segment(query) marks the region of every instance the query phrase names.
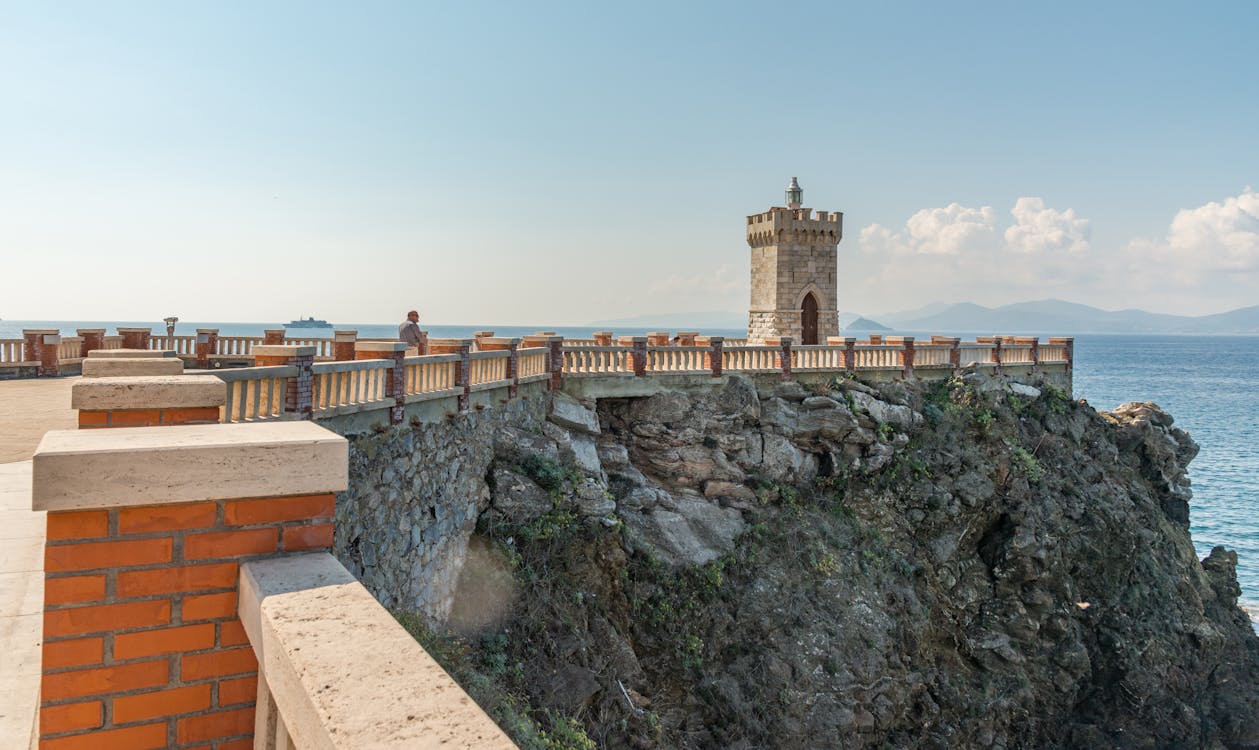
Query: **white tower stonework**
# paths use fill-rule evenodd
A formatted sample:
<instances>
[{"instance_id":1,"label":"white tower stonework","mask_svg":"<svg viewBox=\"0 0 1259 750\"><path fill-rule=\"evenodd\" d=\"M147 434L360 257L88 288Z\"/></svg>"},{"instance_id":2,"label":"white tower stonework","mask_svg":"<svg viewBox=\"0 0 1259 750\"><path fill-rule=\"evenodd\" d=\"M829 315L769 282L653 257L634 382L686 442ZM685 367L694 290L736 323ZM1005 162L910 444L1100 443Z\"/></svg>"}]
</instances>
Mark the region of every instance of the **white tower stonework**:
<instances>
[{"instance_id":1,"label":"white tower stonework","mask_svg":"<svg viewBox=\"0 0 1259 750\"><path fill-rule=\"evenodd\" d=\"M790 337L794 343L807 345L825 343L826 337L839 335L837 296L837 246L842 238L842 213L818 211L815 216L811 209L801 207L803 192L794 176L786 194L788 207L774 207L764 213L748 216L746 237L751 250L751 293L748 330L749 343L758 344L771 337Z\"/></svg>"}]
</instances>

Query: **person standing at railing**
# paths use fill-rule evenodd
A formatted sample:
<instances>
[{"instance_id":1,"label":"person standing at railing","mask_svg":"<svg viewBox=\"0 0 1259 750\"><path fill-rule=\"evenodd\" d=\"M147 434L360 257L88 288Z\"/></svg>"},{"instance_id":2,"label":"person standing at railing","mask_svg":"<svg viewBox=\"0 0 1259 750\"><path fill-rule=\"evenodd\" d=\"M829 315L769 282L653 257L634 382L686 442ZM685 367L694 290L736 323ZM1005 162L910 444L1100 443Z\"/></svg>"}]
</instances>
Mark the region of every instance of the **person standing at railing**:
<instances>
[{"instance_id":1,"label":"person standing at railing","mask_svg":"<svg viewBox=\"0 0 1259 750\"><path fill-rule=\"evenodd\" d=\"M407 313L407 318L399 327L399 339L407 344L407 355L410 356L423 353L424 332L418 327L419 315L417 310L412 310Z\"/></svg>"}]
</instances>

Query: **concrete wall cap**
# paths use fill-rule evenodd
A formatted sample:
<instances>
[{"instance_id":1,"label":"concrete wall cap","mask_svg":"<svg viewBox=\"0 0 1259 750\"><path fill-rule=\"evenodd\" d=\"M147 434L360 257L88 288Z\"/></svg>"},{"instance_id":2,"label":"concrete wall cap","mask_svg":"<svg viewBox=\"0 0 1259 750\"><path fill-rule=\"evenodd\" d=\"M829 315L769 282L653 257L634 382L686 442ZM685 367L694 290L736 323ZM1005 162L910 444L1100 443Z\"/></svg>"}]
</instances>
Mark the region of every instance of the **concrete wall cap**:
<instances>
[{"instance_id":1,"label":"concrete wall cap","mask_svg":"<svg viewBox=\"0 0 1259 750\"><path fill-rule=\"evenodd\" d=\"M344 491L348 485L348 444L346 439L309 421L250 424L228 424L52 431L45 434L33 458L32 508L36 510L63 510L173 504L209 500L315 494Z\"/></svg>"},{"instance_id":2,"label":"concrete wall cap","mask_svg":"<svg viewBox=\"0 0 1259 750\"><path fill-rule=\"evenodd\" d=\"M251 352L254 356L281 357L314 356L316 353L316 346L282 345L255 345L251 348Z\"/></svg>"},{"instance_id":3,"label":"concrete wall cap","mask_svg":"<svg viewBox=\"0 0 1259 750\"><path fill-rule=\"evenodd\" d=\"M97 349L89 352L88 357L94 359L142 359L165 358L173 358L177 356L177 352L173 350L120 349Z\"/></svg>"},{"instance_id":4,"label":"concrete wall cap","mask_svg":"<svg viewBox=\"0 0 1259 750\"><path fill-rule=\"evenodd\" d=\"M260 670L296 748L477 748L485 750L510 750L517 746L345 568L326 552L247 562L241 566L238 612L260 664Z\"/></svg>"},{"instance_id":5,"label":"concrete wall cap","mask_svg":"<svg viewBox=\"0 0 1259 750\"><path fill-rule=\"evenodd\" d=\"M471 345L475 343L475 338L429 338L429 345L459 346L464 345Z\"/></svg>"},{"instance_id":6,"label":"concrete wall cap","mask_svg":"<svg viewBox=\"0 0 1259 750\"><path fill-rule=\"evenodd\" d=\"M60 333L59 329L53 328L41 328L39 329L23 329L22 331L23 335L43 335L58 334Z\"/></svg>"},{"instance_id":7,"label":"concrete wall cap","mask_svg":"<svg viewBox=\"0 0 1259 750\"><path fill-rule=\"evenodd\" d=\"M82 410L112 410L170 408L210 407L222 406L226 400L226 385L218 378L198 376L131 376L127 377L100 377L81 380L72 386L71 408Z\"/></svg>"},{"instance_id":8,"label":"concrete wall cap","mask_svg":"<svg viewBox=\"0 0 1259 750\"><path fill-rule=\"evenodd\" d=\"M407 347L407 343L400 341L394 342L372 341L361 341L355 343L355 351L380 352L393 352L406 351Z\"/></svg>"},{"instance_id":9,"label":"concrete wall cap","mask_svg":"<svg viewBox=\"0 0 1259 750\"><path fill-rule=\"evenodd\" d=\"M220 330L216 328L199 328L195 330L197 334L208 334L213 333L217 334Z\"/></svg>"},{"instance_id":10,"label":"concrete wall cap","mask_svg":"<svg viewBox=\"0 0 1259 750\"><path fill-rule=\"evenodd\" d=\"M123 359L89 358L82 360L81 373L85 378L108 377L134 376L183 375L184 366L182 360L175 358L155 358Z\"/></svg>"},{"instance_id":11,"label":"concrete wall cap","mask_svg":"<svg viewBox=\"0 0 1259 750\"><path fill-rule=\"evenodd\" d=\"M77 328L75 331L81 335L84 334L94 333L104 334L106 330L105 328Z\"/></svg>"},{"instance_id":12,"label":"concrete wall cap","mask_svg":"<svg viewBox=\"0 0 1259 750\"><path fill-rule=\"evenodd\" d=\"M152 327L117 327L116 330L119 334L126 332L133 333L137 332L146 333L152 333Z\"/></svg>"}]
</instances>

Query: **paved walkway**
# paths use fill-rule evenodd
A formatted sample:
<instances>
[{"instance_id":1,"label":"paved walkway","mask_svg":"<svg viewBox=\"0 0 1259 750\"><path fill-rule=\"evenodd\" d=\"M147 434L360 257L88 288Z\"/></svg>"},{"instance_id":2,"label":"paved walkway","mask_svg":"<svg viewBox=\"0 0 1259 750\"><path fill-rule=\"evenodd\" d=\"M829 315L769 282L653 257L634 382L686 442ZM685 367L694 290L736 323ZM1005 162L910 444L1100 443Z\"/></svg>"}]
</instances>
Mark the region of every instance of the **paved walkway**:
<instances>
[{"instance_id":1,"label":"paved walkway","mask_svg":"<svg viewBox=\"0 0 1259 750\"><path fill-rule=\"evenodd\" d=\"M45 431L56 429L73 429L77 427L77 413L71 409L71 387L81 378L74 377L0 380L0 464L30 459Z\"/></svg>"},{"instance_id":2,"label":"paved walkway","mask_svg":"<svg viewBox=\"0 0 1259 750\"><path fill-rule=\"evenodd\" d=\"M18 749L34 746L41 666L40 647L42 636L44 513L31 511L31 458L45 431L76 428L76 412L70 408L71 390L78 377L0 381L0 747Z\"/></svg>"},{"instance_id":3,"label":"paved walkway","mask_svg":"<svg viewBox=\"0 0 1259 750\"><path fill-rule=\"evenodd\" d=\"M45 533L45 513L31 511L31 461L0 464L0 746L17 749L29 747L37 713L41 667L40 646L42 637L43 569L43 553Z\"/></svg>"}]
</instances>

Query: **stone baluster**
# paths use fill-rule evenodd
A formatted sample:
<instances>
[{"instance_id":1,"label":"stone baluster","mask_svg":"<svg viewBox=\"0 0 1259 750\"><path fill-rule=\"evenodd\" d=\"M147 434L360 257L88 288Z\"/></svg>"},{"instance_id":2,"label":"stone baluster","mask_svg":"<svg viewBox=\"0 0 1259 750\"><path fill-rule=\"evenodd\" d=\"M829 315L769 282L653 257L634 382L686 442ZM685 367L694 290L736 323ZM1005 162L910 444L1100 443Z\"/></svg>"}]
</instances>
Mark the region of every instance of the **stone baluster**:
<instances>
[{"instance_id":1,"label":"stone baluster","mask_svg":"<svg viewBox=\"0 0 1259 750\"><path fill-rule=\"evenodd\" d=\"M429 345L430 354L456 354L460 357L456 363L455 374L455 387L460 390L457 395L457 411L461 414L468 413L470 406L470 356L474 339L434 339Z\"/></svg>"},{"instance_id":2,"label":"stone baluster","mask_svg":"<svg viewBox=\"0 0 1259 750\"><path fill-rule=\"evenodd\" d=\"M390 424L401 424L404 418L405 404L405 370L404 361L406 354L406 343L401 341L393 342L364 341L356 342L355 355L356 360L384 359L393 362L385 381L385 396L393 399L394 404L390 409Z\"/></svg>"}]
</instances>

